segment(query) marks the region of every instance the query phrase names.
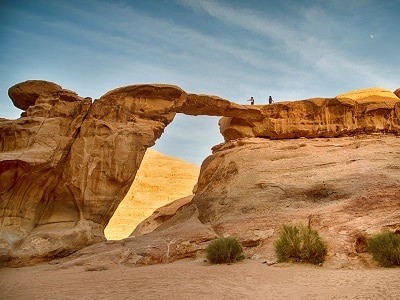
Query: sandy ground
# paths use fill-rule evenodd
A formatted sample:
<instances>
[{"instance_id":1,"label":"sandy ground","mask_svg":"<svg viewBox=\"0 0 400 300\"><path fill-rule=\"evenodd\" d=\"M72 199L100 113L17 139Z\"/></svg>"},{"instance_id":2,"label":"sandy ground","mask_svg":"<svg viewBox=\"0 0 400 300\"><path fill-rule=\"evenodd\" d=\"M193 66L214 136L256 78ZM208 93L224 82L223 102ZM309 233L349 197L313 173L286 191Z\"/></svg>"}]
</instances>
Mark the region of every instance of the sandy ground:
<instances>
[{"instance_id":1,"label":"sandy ground","mask_svg":"<svg viewBox=\"0 0 400 300\"><path fill-rule=\"evenodd\" d=\"M146 299L306 299L400 299L400 268L386 269L382 268L364 269L330 269L305 265L298 265L288 264L269 266L257 260L246 260L240 263L229 265L210 265L200 260L194 261L180 261L169 264L140 267L114 266L105 270L90 271L90 266L78 266L67 269L57 269L57 266L46 264L21 268L0 268L0 299Z\"/></svg>"}]
</instances>

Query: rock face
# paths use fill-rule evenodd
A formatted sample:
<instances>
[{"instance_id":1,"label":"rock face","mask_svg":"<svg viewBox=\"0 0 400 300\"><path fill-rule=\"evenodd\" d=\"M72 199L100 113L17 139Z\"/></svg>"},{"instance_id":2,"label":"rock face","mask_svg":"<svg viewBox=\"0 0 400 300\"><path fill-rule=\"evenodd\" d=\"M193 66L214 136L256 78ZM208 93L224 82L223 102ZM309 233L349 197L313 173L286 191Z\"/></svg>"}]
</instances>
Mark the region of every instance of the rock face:
<instances>
[{"instance_id":1,"label":"rock face","mask_svg":"<svg viewBox=\"0 0 400 300\"><path fill-rule=\"evenodd\" d=\"M398 90L397 88L394 92L395 95L399 98L400 98L400 87Z\"/></svg>"},{"instance_id":2,"label":"rock face","mask_svg":"<svg viewBox=\"0 0 400 300\"><path fill-rule=\"evenodd\" d=\"M190 205L194 195L190 195L183 198L178 199L164 206L160 207L153 212L152 215L140 222L134 230L129 236L132 237L141 236L152 232L156 230L159 230L164 227L168 227L168 220L172 218L180 212L185 206Z\"/></svg>"},{"instance_id":3,"label":"rock face","mask_svg":"<svg viewBox=\"0 0 400 300\"><path fill-rule=\"evenodd\" d=\"M392 135L379 134L325 139L271 140L256 138L243 139L226 143L214 148L214 153L203 162L195 196L181 199L158 209L154 214L139 225L129 238L114 243L102 242L77 252L66 260L60 262L62 268L78 265L116 264L139 265L173 261L185 257L196 257L202 254L207 242L217 236L236 236L245 248L246 257L260 258L272 262L276 260L272 244L278 237L282 224L308 224L319 232L328 245L328 257L324 265L332 268L369 266L374 264L366 249L366 239L376 233L387 230L394 232L400 232L400 180L400 153L395 150L400 148L400 138Z\"/></svg>"},{"instance_id":4,"label":"rock face","mask_svg":"<svg viewBox=\"0 0 400 300\"><path fill-rule=\"evenodd\" d=\"M182 258L193 257L204 251L209 241L217 237L210 225L202 224L198 218L198 211L196 207L192 205L183 208L179 210L179 216L172 216L158 228L151 233L118 241L113 241L101 242L85 248L73 254L65 259L61 259L54 262L59 264L61 268L66 268L85 265L95 266L100 264L105 267L107 264L116 265L128 265L137 266L171 262Z\"/></svg>"},{"instance_id":5,"label":"rock face","mask_svg":"<svg viewBox=\"0 0 400 300\"><path fill-rule=\"evenodd\" d=\"M330 263L334 264L338 259L342 265L360 257L355 248L356 239L360 236L368 237L377 232L390 229L394 231L400 229L399 213L400 209L400 154L397 150L400 145L400 138L389 135L374 135L328 139L307 139L274 141L262 139L247 139L230 142L214 149L215 153L204 161L193 203L199 209L199 218L202 223L210 224L218 235L232 235L238 237L244 245L258 246L253 252L273 258L272 243L277 237L281 225L285 223L298 223L306 225L310 222L312 227L318 230L328 242L330 259Z\"/></svg>"},{"instance_id":6,"label":"rock face","mask_svg":"<svg viewBox=\"0 0 400 300\"><path fill-rule=\"evenodd\" d=\"M147 148L153 145L167 124L172 121L175 114L170 109L185 98L186 93L174 86L154 85L143 85L117 89L108 93L94 103L56 85L46 82L28 81L12 87L9 93L20 108L28 108L21 118L15 121L2 120L0 124L0 182L2 182L0 208L1 225L0 234L1 260L15 265L32 263L43 260L66 255L88 245L104 240L104 228L131 185Z\"/></svg>"},{"instance_id":7,"label":"rock face","mask_svg":"<svg viewBox=\"0 0 400 300\"><path fill-rule=\"evenodd\" d=\"M121 202L107 226L105 230L105 235L108 240L118 240L128 237L131 232L140 222L148 217L157 209L175 200L192 194L195 185L197 181L200 169L199 167L177 158L165 155L151 148L147 149L134 181L125 197Z\"/></svg>"},{"instance_id":8,"label":"rock face","mask_svg":"<svg viewBox=\"0 0 400 300\"><path fill-rule=\"evenodd\" d=\"M301 153L298 149L319 149L317 145L303 147L292 141L246 140L255 137L278 139L309 137L326 137L357 136L368 133L400 133L400 99L389 91L381 89L356 91L330 99L314 99L261 106L239 105L214 96L188 94L176 86L164 85L133 85L112 90L93 102L55 84L42 81L27 81L10 88L9 94L16 106L26 110L18 120L0 120L0 262L10 265L23 265L67 255L84 247L104 240L104 229L132 184L146 149L154 144L177 113L215 115L225 116L220 123L221 133L225 136L226 144L215 148L216 153L204 162L194 198L173 216L165 217L167 221L148 235L130 238L127 243L141 245L130 254L142 256L137 261L150 262L153 254L146 253L144 245L152 239L163 242L153 249L167 249L168 260L197 253L197 243L221 234L234 233L248 246L259 244L276 232L277 221L266 229L262 226L250 227L261 215L252 215L253 210L268 213L269 209L262 209L263 202L268 208L276 207L266 197L270 194L279 199L290 199L288 208L294 209L305 201L304 207L318 215L318 210L307 199L327 199L328 203L341 199L348 199L350 207L358 207L365 197L370 204L383 195L388 207L395 209L394 197L398 197L398 159L396 148L383 146L391 143L397 147L395 136L391 142L383 136L378 144L383 158L392 158L391 164L378 168L374 159L354 152L354 161L348 161L348 154L335 153L335 146L326 146L319 156L301 155L292 160L290 171L283 174L282 184L269 180L260 182L261 174L268 174L269 169L274 170L274 160L267 164L262 161L271 157L290 163L291 155ZM326 176L315 176L326 162L328 150L346 161L331 163L366 168L357 161L369 162L366 171L344 168L350 173L343 173L344 187L337 186ZM299 180L299 184L291 186L287 180L292 172L298 169L314 181ZM253 231L258 238L249 238L235 225L237 220L244 220L244 229ZM292 152L281 158L283 144ZM254 194L255 203L242 202ZM172 246L180 249L175 256L171 255ZM185 239L190 241L190 250L185 250ZM291 211L283 210L281 222ZM353 186L359 186L361 198L355 192ZM250 184L249 179L257 185L246 188L243 184ZM256 166L263 166L268 169L258 172ZM326 140L314 140L318 144L325 145ZM381 224L397 225L380 220ZM389 173L381 171L387 166ZM336 170L326 169L327 174ZM367 194L369 185L373 191ZM356 179L349 185L353 175ZM255 149L247 151L249 145ZM369 181L367 174L375 180Z\"/></svg>"},{"instance_id":9,"label":"rock face","mask_svg":"<svg viewBox=\"0 0 400 300\"><path fill-rule=\"evenodd\" d=\"M9 96L16 107L21 109L25 111L30 107L35 105L37 100L39 100L37 104L47 98L53 98L53 97L61 99L61 98L66 99L70 96L71 101L74 101L77 95L75 93L62 89L62 87L54 83L46 81L41 81L31 80L26 82L23 84L19 84L14 86L9 89Z\"/></svg>"},{"instance_id":10,"label":"rock face","mask_svg":"<svg viewBox=\"0 0 400 300\"><path fill-rule=\"evenodd\" d=\"M234 117L220 119L220 130L226 141L248 137L261 137L275 139L280 139L304 137L310 138L350 136L363 133L384 132L400 133L400 128L398 122L400 105L398 96L388 90L375 88L350 92L333 98L318 98L292 102L282 102L260 107L262 118L243 118L239 115Z\"/></svg>"},{"instance_id":11,"label":"rock face","mask_svg":"<svg viewBox=\"0 0 400 300\"><path fill-rule=\"evenodd\" d=\"M88 220L80 220L78 213L72 213L75 207L74 199L67 199L55 192L68 162L71 146L78 135L82 123L91 106L91 100L82 98L54 84L46 82L30 82L11 87L9 93L18 107L26 109L22 118L14 121L2 120L0 124L0 182L1 186L0 193L0 246L1 250L0 259L7 260L14 258L21 261L39 259L43 254L53 251L67 254L76 249L74 242L82 245L101 240L101 234L96 238L98 228ZM55 227L54 220L58 223Z\"/></svg>"},{"instance_id":12,"label":"rock face","mask_svg":"<svg viewBox=\"0 0 400 300\"><path fill-rule=\"evenodd\" d=\"M218 236L235 236L247 249L247 256L263 257L269 261L275 260L273 245L283 224L297 224L310 225L313 229L317 229L328 244L329 250L327 264L333 267L358 266L370 263L370 258L366 253L366 241L368 237L385 230L400 231L400 154L396 150L400 145L400 138L389 135L361 135L363 136L328 139L270 140L255 138L232 141L214 148L214 154L208 157L203 163L195 195L190 203L182 199L160 209L151 217L140 224L132 236L151 231L164 231L169 222L157 222L157 220L184 219L185 206L195 206L201 223L211 227Z\"/></svg>"}]
</instances>

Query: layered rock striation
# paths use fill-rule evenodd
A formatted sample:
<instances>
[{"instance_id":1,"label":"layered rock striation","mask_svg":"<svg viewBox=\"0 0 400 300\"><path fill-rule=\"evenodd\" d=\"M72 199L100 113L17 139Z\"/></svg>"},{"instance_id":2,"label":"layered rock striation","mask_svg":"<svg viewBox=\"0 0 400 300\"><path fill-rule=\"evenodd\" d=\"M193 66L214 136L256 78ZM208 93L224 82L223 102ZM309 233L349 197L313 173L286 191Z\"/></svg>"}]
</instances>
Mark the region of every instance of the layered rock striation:
<instances>
[{"instance_id":1,"label":"layered rock striation","mask_svg":"<svg viewBox=\"0 0 400 300\"><path fill-rule=\"evenodd\" d=\"M206 159L203 163L197 189L192 204L198 208L200 221L205 224L210 224L218 235L232 235L238 237L243 245L254 247L252 252L273 260L273 242L277 237L282 224L308 224L319 231L328 243L330 263L334 265L347 265L358 259L362 260L365 247L361 252L357 247L358 239L363 239L365 244L366 239L376 233L387 230L394 232L400 230L400 154L396 150L400 145L400 137L384 134L375 134L350 137L317 139L273 140L254 138L231 141L214 149L214 154Z\"/></svg>"},{"instance_id":2,"label":"layered rock striation","mask_svg":"<svg viewBox=\"0 0 400 300\"><path fill-rule=\"evenodd\" d=\"M242 139L229 142L214 148L214 154L208 157L203 163L194 197L182 198L156 210L153 215L138 225L130 237L119 242L103 242L84 249L59 262L61 268L84 265L90 266L114 264L141 265L169 262L185 257L201 257L208 242L218 236L235 236L245 248L246 256L271 263L277 262L272 244L278 237L283 224L305 225L317 230L328 245L328 256L324 265L331 268L376 266L367 251L367 239L373 235L383 231L400 232L399 214L400 210L400 157L397 150L400 146L400 138L386 133L351 137L285 140L272 140L257 138Z\"/></svg>"},{"instance_id":3,"label":"layered rock striation","mask_svg":"<svg viewBox=\"0 0 400 300\"><path fill-rule=\"evenodd\" d=\"M392 92L382 89L375 89L356 91L328 99L312 99L261 106L239 105L215 96L188 94L178 87L169 85L133 85L112 90L93 102L53 83L44 81L26 81L10 88L9 95L15 105L25 111L18 120L0 119L0 261L10 265L23 265L67 255L89 245L104 241L104 228L131 186L146 149L154 144L177 113L222 116L219 127L227 143L214 148L215 154L204 162L196 193L192 201L179 211L182 216L169 216L164 219L168 224L154 230L155 240L163 240L170 250L172 235L180 231L184 236L175 247L185 249L185 240L202 241L233 230L222 230L227 222L218 207L229 207L230 203L242 203L237 199L239 194L230 193L232 184L239 184L237 175L248 163L261 165L267 155L281 153L265 138L274 139L358 136L365 134L400 134L400 99ZM229 154L242 151L249 138L264 138L262 143L257 142L256 146L266 152L252 152L253 155L229 158ZM257 186L262 190L244 189L243 198L251 192L265 194L270 190L280 197L279 190L287 191L285 187L274 188L273 182L256 182ZM302 165L297 168L317 168L324 160L321 155L320 163ZM218 201L208 193L213 187L220 190ZM195 242L190 242L190 250L181 253L196 253ZM233 212L244 214L250 206L246 205ZM398 179L396 162L391 167L394 178ZM346 194L333 189L333 194L345 198ZM144 244L148 243L150 237L140 238ZM332 188L326 188L321 193L330 193ZM398 186L393 180L395 196ZM258 175L252 173L245 175L251 178ZM139 247L135 256L143 250Z\"/></svg>"},{"instance_id":4,"label":"layered rock striation","mask_svg":"<svg viewBox=\"0 0 400 300\"><path fill-rule=\"evenodd\" d=\"M220 130L226 141L240 138L259 137L274 139L281 139L305 137L310 138L351 136L364 133L385 132L398 134L400 130L399 124L400 108L399 98L393 93L384 89L373 88L346 93L333 98L318 98L289 102L279 102L272 105L263 106L259 108L261 116L243 118L239 115L232 117L225 117L220 120Z\"/></svg>"},{"instance_id":5,"label":"layered rock striation","mask_svg":"<svg viewBox=\"0 0 400 300\"><path fill-rule=\"evenodd\" d=\"M161 135L166 125L173 120L175 113L170 109L185 98L186 93L177 87L161 85L145 85L122 88L112 91L92 103L91 99L85 99L52 83L41 81L29 81L10 87L9 94L18 107L26 110L18 120L2 120L0 124L0 181L2 185L0 193L0 235L1 259L12 264L26 264L69 254L83 247L104 240L104 229L115 210L131 186L146 149L154 144L155 140Z\"/></svg>"},{"instance_id":6,"label":"layered rock striation","mask_svg":"<svg viewBox=\"0 0 400 300\"><path fill-rule=\"evenodd\" d=\"M101 241L101 231L99 227L87 220L80 220L77 207L77 198L59 194L56 190L62 180L63 174L68 165L72 145L79 135L82 124L88 113L91 106L91 100L81 98L76 94L64 89L53 83L41 81L29 81L10 88L9 94L16 106L25 110L21 118L14 120L1 120L0 125L0 221L0 244L2 260L17 259L32 259L52 251L67 254L76 249L75 243L83 245L90 241ZM78 226L78 221L82 221Z\"/></svg>"}]
</instances>

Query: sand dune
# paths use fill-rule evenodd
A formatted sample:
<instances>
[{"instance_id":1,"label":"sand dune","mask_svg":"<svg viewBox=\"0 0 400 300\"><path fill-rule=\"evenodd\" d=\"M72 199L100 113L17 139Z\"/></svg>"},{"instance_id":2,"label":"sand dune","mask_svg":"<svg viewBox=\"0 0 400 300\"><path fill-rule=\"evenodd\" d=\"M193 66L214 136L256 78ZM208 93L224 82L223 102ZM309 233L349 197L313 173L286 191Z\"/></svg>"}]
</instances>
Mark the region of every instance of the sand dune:
<instances>
[{"instance_id":1,"label":"sand dune","mask_svg":"<svg viewBox=\"0 0 400 300\"><path fill-rule=\"evenodd\" d=\"M150 148L146 152L135 179L129 191L116 210L105 230L106 239L115 240L126 238L135 228L140 222L150 216L156 209L169 203L175 200L192 194L193 188L196 184L200 168L195 165L174 157L168 156Z\"/></svg>"}]
</instances>

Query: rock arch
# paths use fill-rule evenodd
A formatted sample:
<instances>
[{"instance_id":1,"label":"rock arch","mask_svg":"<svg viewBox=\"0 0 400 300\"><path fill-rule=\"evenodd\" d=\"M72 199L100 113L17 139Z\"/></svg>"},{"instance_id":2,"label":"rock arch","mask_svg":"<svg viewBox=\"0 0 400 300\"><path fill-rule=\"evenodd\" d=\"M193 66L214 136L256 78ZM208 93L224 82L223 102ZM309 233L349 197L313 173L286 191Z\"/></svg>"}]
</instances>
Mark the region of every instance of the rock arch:
<instances>
[{"instance_id":1,"label":"rock arch","mask_svg":"<svg viewBox=\"0 0 400 300\"><path fill-rule=\"evenodd\" d=\"M15 265L26 264L69 254L88 245L104 240L103 230L132 183L147 147L152 147L176 114L223 116L220 122L220 130L226 141L245 137L260 137L276 139L306 137L332 137L362 133L385 132L400 133L400 99L389 91L381 89L365 98L348 94L328 99L318 98L292 102L281 102L270 105L239 105L216 96L189 94L177 86L157 84L133 85L112 90L93 102L55 84L47 81L26 81L10 88L9 95L15 106L24 110L22 117L16 120L0 119L0 261Z\"/></svg>"}]
</instances>

